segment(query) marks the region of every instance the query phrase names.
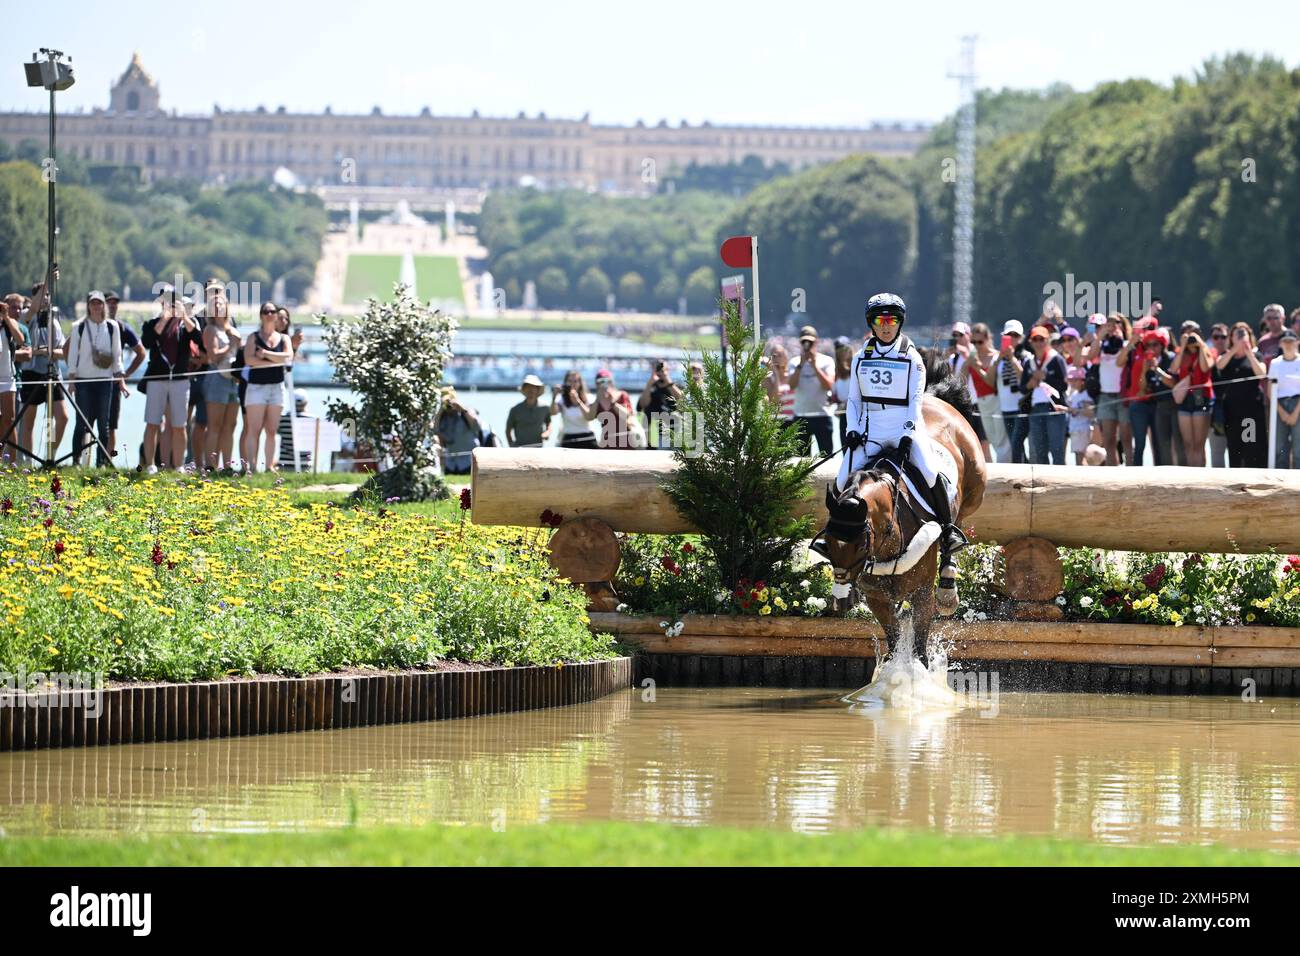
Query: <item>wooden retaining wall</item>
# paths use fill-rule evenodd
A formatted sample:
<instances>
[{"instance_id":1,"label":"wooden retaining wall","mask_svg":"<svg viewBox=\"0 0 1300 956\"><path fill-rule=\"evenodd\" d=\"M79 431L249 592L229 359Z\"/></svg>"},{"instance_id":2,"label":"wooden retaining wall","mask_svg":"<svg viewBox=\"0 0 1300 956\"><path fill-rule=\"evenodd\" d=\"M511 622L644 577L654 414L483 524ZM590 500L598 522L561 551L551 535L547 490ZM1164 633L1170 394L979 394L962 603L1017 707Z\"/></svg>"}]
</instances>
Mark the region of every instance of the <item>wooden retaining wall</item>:
<instances>
[{"instance_id":1,"label":"wooden retaining wall","mask_svg":"<svg viewBox=\"0 0 1300 956\"><path fill-rule=\"evenodd\" d=\"M965 622L936 621L935 635L949 644L949 658L960 670L998 672L1003 686L1030 689L1236 693L1249 678L1260 692L1300 693L1300 629L1268 627L1182 627L1094 622ZM882 629L872 620L835 618L763 618L717 615L686 615L680 635L667 638L657 618L593 612L591 627L611 633L638 653L637 681L648 676L669 686L792 686L859 687L869 679Z\"/></svg>"},{"instance_id":2,"label":"wooden retaining wall","mask_svg":"<svg viewBox=\"0 0 1300 956\"><path fill-rule=\"evenodd\" d=\"M1241 695L1249 685L1255 697L1300 696L1300 668L1277 668L1183 667L1091 664L1054 661L982 660L968 658L955 663L957 673L997 674L999 691L1020 691ZM870 657L674 654L637 652L634 682L650 679L663 687L745 687L812 688L850 690L864 686L872 676L876 660Z\"/></svg>"},{"instance_id":3,"label":"wooden retaining wall","mask_svg":"<svg viewBox=\"0 0 1300 956\"><path fill-rule=\"evenodd\" d=\"M97 692L71 691L28 694L0 705L0 751L214 738L366 726L457 718L567 705L591 701L631 685L632 659L625 658L573 664L455 671L389 673L370 675L323 675L303 678L255 679L179 684L150 684L110 687ZM101 695L97 709L90 693Z\"/></svg>"}]
</instances>

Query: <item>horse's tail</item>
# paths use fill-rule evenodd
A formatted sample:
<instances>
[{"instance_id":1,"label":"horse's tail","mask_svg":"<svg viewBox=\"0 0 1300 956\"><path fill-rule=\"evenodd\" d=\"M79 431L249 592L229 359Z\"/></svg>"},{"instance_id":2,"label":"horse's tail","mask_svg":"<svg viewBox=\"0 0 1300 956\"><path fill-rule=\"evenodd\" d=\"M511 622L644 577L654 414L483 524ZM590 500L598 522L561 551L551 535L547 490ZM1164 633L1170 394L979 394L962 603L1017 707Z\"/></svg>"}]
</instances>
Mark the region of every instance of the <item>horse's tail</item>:
<instances>
[{"instance_id":1,"label":"horse's tail","mask_svg":"<svg viewBox=\"0 0 1300 956\"><path fill-rule=\"evenodd\" d=\"M944 401L953 407L973 426L973 418L978 412L970 393L965 383L957 378L948 360L939 350L932 348L924 348L920 350L925 367L927 384L926 392Z\"/></svg>"}]
</instances>

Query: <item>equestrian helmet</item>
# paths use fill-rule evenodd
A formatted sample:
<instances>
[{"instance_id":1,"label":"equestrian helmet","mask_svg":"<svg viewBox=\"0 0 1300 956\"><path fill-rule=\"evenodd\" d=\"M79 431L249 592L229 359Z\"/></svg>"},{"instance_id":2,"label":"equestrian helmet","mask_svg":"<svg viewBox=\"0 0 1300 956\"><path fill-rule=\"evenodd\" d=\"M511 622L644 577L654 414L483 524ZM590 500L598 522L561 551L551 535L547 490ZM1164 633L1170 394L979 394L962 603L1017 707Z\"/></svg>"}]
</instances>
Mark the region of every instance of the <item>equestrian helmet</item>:
<instances>
[{"instance_id":1,"label":"equestrian helmet","mask_svg":"<svg viewBox=\"0 0 1300 956\"><path fill-rule=\"evenodd\" d=\"M878 293L870 297L866 305L865 314L866 320L869 326L877 315L892 315L898 317L900 326L906 321L906 305L901 297L892 293Z\"/></svg>"}]
</instances>

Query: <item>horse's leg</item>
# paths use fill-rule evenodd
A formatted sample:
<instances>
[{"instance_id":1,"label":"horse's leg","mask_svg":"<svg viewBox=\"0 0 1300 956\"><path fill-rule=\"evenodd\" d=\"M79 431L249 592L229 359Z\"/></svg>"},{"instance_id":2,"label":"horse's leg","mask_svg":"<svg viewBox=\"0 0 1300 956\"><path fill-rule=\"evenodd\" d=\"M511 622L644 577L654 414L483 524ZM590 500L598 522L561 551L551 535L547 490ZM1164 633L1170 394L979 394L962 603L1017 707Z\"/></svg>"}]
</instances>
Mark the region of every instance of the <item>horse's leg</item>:
<instances>
[{"instance_id":1,"label":"horse's leg","mask_svg":"<svg viewBox=\"0 0 1300 956\"><path fill-rule=\"evenodd\" d=\"M865 596L865 601L884 631L887 652L893 653L899 636L899 625L896 606L893 600L878 593L868 592ZM882 662L877 660L877 666Z\"/></svg>"},{"instance_id":2,"label":"horse's leg","mask_svg":"<svg viewBox=\"0 0 1300 956\"><path fill-rule=\"evenodd\" d=\"M936 612L936 600L935 589L929 582L933 578L927 577L925 581L909 598L911 606L914 648L914 655L923 665L928 667L928 646L931 628Z\"/></svg>"}]
</instances>

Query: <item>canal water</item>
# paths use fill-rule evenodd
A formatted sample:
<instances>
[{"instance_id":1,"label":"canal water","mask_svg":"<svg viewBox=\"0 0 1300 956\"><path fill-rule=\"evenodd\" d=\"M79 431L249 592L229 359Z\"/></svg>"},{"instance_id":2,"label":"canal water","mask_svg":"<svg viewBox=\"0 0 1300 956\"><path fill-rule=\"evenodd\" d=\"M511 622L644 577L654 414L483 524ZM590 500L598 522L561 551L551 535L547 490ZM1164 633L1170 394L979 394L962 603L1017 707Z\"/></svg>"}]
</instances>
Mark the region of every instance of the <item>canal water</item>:
<instances>
[{"instance_id":1,"label":"canal water","mask_svg":"<svg viewBox=\"0 0 1300 956\"><path fill-rule=\"evenodd\" d=\"M996 709L910 715L890 710L850 712L834 690L659 689L652 702L637 688L588 704L549 710L421 724L197 742L0 754L0 825L9 835L54 833L107 834L141 831L254 831L422 823L491 826L586 820L658 821L690 826L709 824L814 832L853 830L868 826L905 827L951 834L1039 834L1112 844L1216 843L1245 848L1299 849L1300 701L1048 694L1001 694Z\"/></svg>"}]
</instances>

